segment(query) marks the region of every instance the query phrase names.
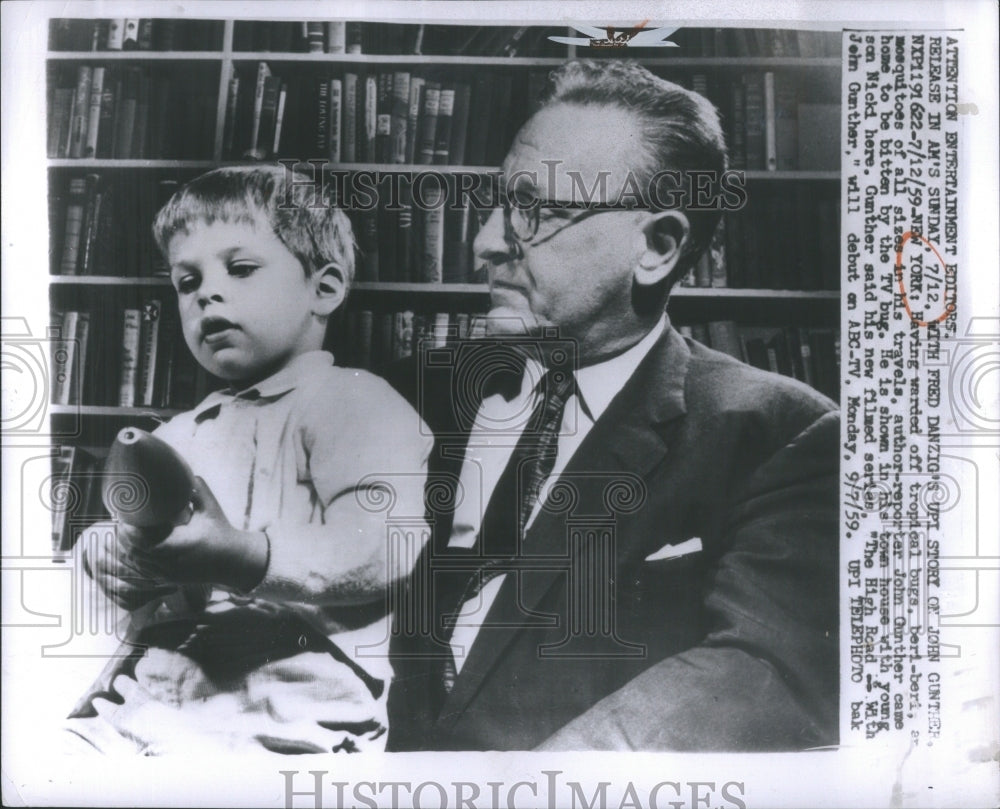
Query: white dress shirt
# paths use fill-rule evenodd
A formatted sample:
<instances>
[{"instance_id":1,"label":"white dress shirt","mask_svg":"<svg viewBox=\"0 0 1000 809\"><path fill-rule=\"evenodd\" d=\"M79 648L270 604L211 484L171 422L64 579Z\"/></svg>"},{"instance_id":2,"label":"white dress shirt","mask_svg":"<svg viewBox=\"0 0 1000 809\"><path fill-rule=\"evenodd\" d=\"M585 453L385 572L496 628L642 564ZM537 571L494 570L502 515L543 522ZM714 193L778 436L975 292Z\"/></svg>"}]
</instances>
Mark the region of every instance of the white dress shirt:
<instances>
[{"instance_id":1,"label":"white dress shirt","mask_svg":"<svg viewBox=\"0 0 1000 809\"><path fill-rule=\"evenodd\" d=\"M528 359L522 381L520 392L509 401L498 393L483 400L471 431L460 476L462 496L456 506L449 546L469 548L475 545L489 500L538 401L538 384L545 371L537 361ZM666 329L665 315L649 333L627 351L603 362L576 370L576 393L567 400L557 442L557 453L553 468L527 521L526 528L531 525L546 498L548 487L555 482L591 429ZM505 578L501 575L488 581L477 595L463 604L450 640L457 671L461 671L468 652Z\"/></svg>"}]
</instances>

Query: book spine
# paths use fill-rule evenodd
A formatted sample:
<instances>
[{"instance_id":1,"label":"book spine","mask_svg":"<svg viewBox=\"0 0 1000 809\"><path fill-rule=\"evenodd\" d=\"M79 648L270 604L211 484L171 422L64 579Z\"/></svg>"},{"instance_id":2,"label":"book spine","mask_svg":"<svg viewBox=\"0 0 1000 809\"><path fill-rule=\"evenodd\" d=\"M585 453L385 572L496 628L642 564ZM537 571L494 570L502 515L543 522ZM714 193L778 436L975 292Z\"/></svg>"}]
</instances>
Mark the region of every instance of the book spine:
<instances>
[{"instance_id":1,"label":"book spine","mask_svg":"<svg viewBox=\"0 0 1000 809\"><path fill-rule=\"evenodd\" d=\"M68 153L68 142L72 116L73 98L75 94L75 88L57 88L53 94L52 111L47 149L47 153L50 158L66 157Z\"/></svg>"},{"instance_id":2,"label":"book spine","mask_svg":"<svg viewBox=\"0 0 1000 809\"><path fill-rule=\"evenodd\" d=\"M745 96L745 138L747 169L752 170L764 169L765 163L764 123L765 118L763 76L758 73L745 74L744 80Z\"/></svg>"},{"instance_id":3,"label":"book spine","mask_svg":"<svg viewBox=\"0 0 1000 809\"><path fill-rule=\"evenodd\" d=\"M122 50L131 51L138 49L138 44L139 18L127 18L124 22L122 40Z\"/></svg>"},{"instance_id":4,"label":"book spine","mask_svg":"<svg viewBox=\"0 0 1000 809\"><path fill-rule=\"evenodd\" d=\"M90 338L90 312L79 312L75 328L76 360L72 370L69 388L69 405L77 405L82 403L83 387L87 370L88 345Z\"/></svg>"},{"instance_id":5,"label":"book spine","mask_svg":"<svg viewBox=\"0 0 1000 809\"><path fill-rule=\"evenodd\" d=\"M133 156L131 149L133 144L135 123L138 100L138 92L139 72L137 68L127 68L123 85L123 100L114 138L114 158L129 158Z\"/></svg>"},{"instance_id":6,"label":"book spine","mask_svg":"<svg viewBox=\"0 0 1000 809\"><path fill-rule=\"evenodd\" d=\"M798 90L794 78L786 74L777 74L775 78L775 146L777 170L795 170L798 166Z\"/></svg>"},{"instance_id":7,"label":"book spine","mask_svg":"<svg viewBox=\"0 0 1000 809\"><path fill-rule=\"evenodd\" d=\"M743 169L747 168L745 88L741 83L735 81L730 85L731 99L730 163L733 169Z\"/></svg>"},{"instance_id":8,"label":"book spine","mask_svg":"<svg viewBox=\"0 0 1000 809\"><path fill-rule=\"evenodd\" d=\"M470 103L470 122L466 153L466 158L470 165L485 165L490 121L492 109L493 82L491 76L485 74L477 77L473 94Z\"/></svg>"},{"instance_id":9,"label":"book spine","mask_svg":"<svg viewBox=\"0 0 1000 809\"><path fill-rule=\"evenodd\" d=\"M250 150L251 154L258 154L259 139L266 81L271 74L269 67L264 61L258 64L257 78L255 88L252 126L250 144Z\"/></svg>"},{"instance_id":10,"label":"book spine","mask_svg":"<svg viewBox=\"0 0 1000 809\"><path fill-rule=\"evenodd\" d=\"M428 82L424 85L418 140L417 162L421 164L433 164L437 121L440 98L440 85L434 82Z\"/></svg>"},{"instance_id":11,"label":"book spine","mask_svg":"<svg viewBox=\"0 0 1000 809\"><path fill-rule=\"evenodd\" d=\"M101 99L97 139L95 156L99 158L110 158L112 154L114 131L115 106L121 91L121 83L116 72L108 70L105 74L103 81L104 86Z\"/></svg>"},{"instance_id":12,"label":"book spine","mask_svg":"<svg viewBox=\"0 0 1000 809\"><path fill-rule=\"evenodd\" d=\"M426 184L425 189L424 200L427 205L423 212L423 233L419 281L426 283L440 283L443 279L444 225L445 191L441 186Z\"/></svg>"},{"instance_id":13,"label":"book spine","mask_svg":"<svg viewBox=\"0 0 1000 809\"><path fill-rule=\"evenodd\" d=\"M159 329L161 310L161 302L157 300L150 300L143 304L140 343L141 359L139 365L140 369L137 396L138 403L144 406L152 406L154 402L154 390L156 378L157 358L159 347Z\"/></svg>"},{"instance_id":14,"label":"book spine","mask_svg":"<svg viewBox=\"0 0 1000 809\"><path fill-rule=\"evenodd\" d=\"M393 94L393 74L386 72L379 72L377 79L375 155L378 162L386 164L392 162L392 143L391 139Z\"/></svg>"},{"instance_id":15,"label":"book spine","mask_svg":"<svg viewBox=\"0 0 1000 809\"><path fill-rule=\"evenodd\" d=\"M286 105L287 101L287 88L283 85L278 94L272 153L276 156L280 151L281 138Z\"/></svg>"},{"instance_id":16,"label":"book spine","mask_svg":"<svg viewBox=\"0 0 1000 809\"><path fill-rule=\"evenodd\" d=\"M81 229L77 268L77 274L91 274L93 270L93 255L95 246L103 196L99 188L100 182L99 175L89 174L86 179L86 199Z\"/></svg>"},{"instance_id":17,"label":"book spine","mask_svg":"<svg viewBox=\"0 0 1000 809\"><path fill-rule=\"evenodd\" d=\"M306 40L308 53L323 53L325 48L324 37L324 23L317 21L306 22Z\"/></svg>"},{"instance_id":18,"label":"book spine","mask_svg":"<svg viewBox=\"0 0 1000 809\"><path fill-rule=\"evenodd\" d=\"M159 338L162 348L157 354L154 375L154 395L153 406L167 408L170 404L170 396L175 376L177 357L177 351L183 343L179 334L179 323L176 317L163 312L160 321L159 329L160 333Z\"/></svg>"},{"instance_id":19,"label":"book spine","mask_svg":"<svg viewBox=\"0 0 1000 809\"><path fill-rule=\"evenodd\" d=\"M413 281L414 247L414 217L412 191L409 180L404 178L400 186L400 207L397 220L397 279L401 281Z\"/></svg>"},{"instance_id":20,"label":"book spine","mask_svg":"<svg viewBox=\"0 0 1000 809\"><path fill-rule=\"evenodd\" d=\"M346 23L342 21L331 21L326 23L326 52L333 54L342 54L346 53Z\"/></svg>"},{"instance_id":21,"label":"book spine","mask_svg":"<svg viewBox=\"0 0 1000 809\"><path fill-rule=\"evenodd\" d=\"M433 163L441 165L448 165L451 137L452 119L454 110L455 90L452 86L440 90L437 120L435 130L434 150Z\"/></svg>"},{"instance_id":22,"label":"book spine","mask_svg":"<svg viewBox=\"0 0 1000 809\"><path fill-rule=\"evenodd\" d=\"M68 199L65 217L64 238L59 273L63 275L75 275L77 271L81 233L86 201L86 190L87 186L85 178L75 178L70 181Z\"/></svg>"},{"instance_id":23,"label":"book spine","mask_svg":"<svg viewBox=\"0 0 1000 809\"><path fill-rule=\"evenodd\" d=\"M327 155L332 162L337 163L341 162L342 146L342 132L341 128L343 115L343 84L341 79L330 79L329 84L329 109L328 124L329 134Z\"/></svg>"},{"instance_id":24,"label":"book spine","mask_svg":"<svg viewBox=\"0 0 1000 809\"><path fill-rule=\"evenodd\" d=\"M416 158L416 148L422 96L425 81L422 77L412 76L410 84L408 104L406 138L404 163L413 164Z\"/></svg>"},{"instance_id":25,"label":"book spine","mask_svg":"<svg viewBox=\"0 0 1000 809\"><path fill-rule=\"evenodd\" d=\"M140 71L138 78L138 84L136 104L135 122L131 152L132 157L141 158L147 157L147 145L149 129L149 121L151 101L151 81L145 71Z\"/></svg>"},{"instance_id":26,"label":"book spine","mask_svg":"<svg viewBox=\"0 0 1000 809\"><path fill-rule=\"evenodd\" d=\"M51 487L70 486L76 456L79 451L77 447L61 445L56 450L52 460L52 470ZM73 539L68 510L55 507L52 511L52 550L54 554L61 556L71 550L73 545Z\"/></svg>"},{"instance_id":27,"label":"book spine","mask_svg":"<svg viewBox=\"0 0 1000 809\"><path fill-rule=\"evenodd\" d=\"M397 361L409 357L413 354L414 317L412 311L395 312L392 345L392 360Z\"/></svg>"},{"instance_id":28,"label":"book spine","mask_svg":"<svg viewBox=\"0 0 1000 809\"><path fill-rule=\"evenodd\" d=\"M71 129L69 156L73 158L80 158L84 156L88 129L88 118L90 106L90 92L92 77L92 68L86 65L78 66L76 90L73 107L74 111Z\"/></svg>"},{"instance_id":29,"label":"book spine","mask_svg":"<svg viewBox=\"0 0 1000 809\"><path fill-rule=\"evenodd\" d=\"M377 158L375 149L378 117L377 112L378 85L377 76L373 74L368 74L365 79L364 112L363 127L364 137L362 154L365 161L374 162Z\"/></svg>"},{"instance_id":30,"label":"book spine","mask_svg":"<svg viewBox=\"0 0 1000 809\"><path fill-rule=\"evenodd\" d=\"M362 258L359 269L359 280L367 282L379 282L380 267L378 223L377 210L361 210L358 215L360 222L358 230L358 240Z\"/></svg>"},{"instance_id":31,"label":"book spine","mask_svg":"<svg viewBox=\"0 0 1000 809\"><path fill-rule=\"evenodd\" d=\"M775 92L774 73L768 70L764 75L765 147L765 168L769 171L777 170L776 131L775 106Z\"/></svg>"},{"instance_id":32,"label":"book spine","mask_svg":"<svg viewBox=\"0 0 1000 809\"><path fill-rule=\"evenodd\" d=\"M798 331L797 339L800 355L803 374L802 379L805 383L816 388L816 380L814 370L811 345L810 347L808 334L806 329L800 328Z\"/></svg>"},{"instance_id":33,"label":"book spine","mask_svg":"<svg viewBox=\"0 0 1000 809\"><path fill-rule=\"evenodd\" d=\"M469 84L461 83L456 85L451 127L451 139L449 149L449 161L456 165L463 165L465 160L465 151L471 95L471 88Z\"/></svg>"},{"instance_id":34,"label":"book spine","mask_svg":"<svg viewBox=\"0 0 1000 809\"><path fill-rule=\"evenodd\" d=\"M121 361L119 371L119 386L118 405L122 407L134 407L136 399L136 385L138 372L141 326L142 316L139 309L129 308L124 310L123 324Z\"/></svg>"},{"instance_id":35,"label":"book spine","mask_svg":"<svg viewBox=\"0 0 1000 809\"><path fill-rule=\"evenodd\" d=\"M84 157L91 158L95 156L97 151L103 94L105 67L98 66L92 69L92 74L87 122L87 130L83 152Z\"/></svg>"},{"instance_id":36,"label":"book spine","mask_svg":"<svg viewBox=\"0 0 1000 809\"><path fill-rule=\"evenodd\" d=\"M346 52L349 54L358 54L362 53L362 24L359 22L347 22L345 35L346 41Z\"/></svg>"},{"instance_id":37,"label":"book spine","mask_svg":"<svg viewBox=\"0 0 1000 809\"><path fill-rule=\"evenodd\" d=\"M409 99L411 78L408 72L398 71L393 74L392 81L392 106L390 132L390 162L399 164L406 163L408 129Z\"/></svg>"},{"instance_id":38,"label":"book spine","mask_svg":"<svg viewBox=\"0 0 1000 809\"><path fill-rule=\"evenodd\" d=\"M111 19L109 21L106 45L106 49L113 51L123 49L125 23L125 19Z\"/></svg>"},{"instance_id":39,"label":"book spine","mask_svg":"<svg viewBox=\"0 0 1000 809\"><path fill-rule=\"evenodd\" d=\"M358 74L349 72L344 74L344 115L343 138L343 160L349 163L357 161L357 127L358 95Z\"/></svg>"},{"instance_id":40,"label":"book spine","mask_svg":"<svg viewBox=\"0 0 1000 809\"><path fill-rule=\"evenodd\" d=\"M137 43L138 50L148 51L152 49L153 31L153 19L149 18L144 18L139 20Z\"/></svg>"},{"instance_id":41,"label":"book spine","mask_svg":"<svg viewBox=\"0 0 1000 809\"><path fill-rule=\"evenodd\" d=\"M330 93L331 85L326 79L321 77L317 82L316 89L316 115L315 138L315 152L320 155L325 154L329 143L330 115Z\"/></svg>"},{"instance_id":42,"label":"book spine","mask_svg":"<svg viewBox=\"0 0 1000 809\"><path fill-rule=\"evenodd\" d=\"M239 97L240 79L238 75L233 75L229 81L224 129L223 150L223 155L230 158L235 157L235 143Z\"/></svg>"},{"instance_id":43,"label":"book spine","mask_svg":"<svg viewBox=\"0 0 1000 809\"><path fill-rule=\"evenodd\" d=\"M60 334L65 349L63 362L55 363L53 378L53 403L59 405L66 405L70 403L70 391L75 375L75 367L77 363L77 344L78 336L77 332L79 312L75 311L66 311L63 316Z\"/></svg>"}]
</instances>

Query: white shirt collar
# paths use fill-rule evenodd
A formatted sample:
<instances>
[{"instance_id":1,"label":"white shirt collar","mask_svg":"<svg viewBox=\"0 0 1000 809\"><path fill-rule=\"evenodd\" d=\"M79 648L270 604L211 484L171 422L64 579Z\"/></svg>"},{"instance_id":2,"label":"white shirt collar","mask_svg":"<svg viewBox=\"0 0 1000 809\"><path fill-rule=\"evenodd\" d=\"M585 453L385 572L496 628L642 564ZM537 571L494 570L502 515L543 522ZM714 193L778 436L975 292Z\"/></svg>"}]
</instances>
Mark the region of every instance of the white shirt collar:
<instances>
[{"instance_id":1,"label":"white shirt collar","mask_svg":"<svg viewBox=\"0 0 1000 809\"><path fill-rule=\"evenodd\" d=\"M607 408L666 329L667 319L665 313L652 329L637 343L624 352L602 362L580 368L575 372L578 392L588 416L596 422ZM544 373L544 367L536 360L530 357L526 363L519 399L532 396Z\"/></svg>"},{"instance_id":2,"label":"white shirt collar","mask_svg":"<svg viewBox=\"0 0 1000 809\"><path fill-rule=\"evenodd\" d=\"M293 357L288 364L271 376L243 390L238 390L231 387L211 393L199 404L192 411L196 420L206 417L212 409L222 404L236 399L267 398L278 397L297 387L305 380L334 363L334 358L331 353L320 350L312 350Z\"/></svg>"},{"instance_id":3,"label":"white shirt collar","mask_svg":"<svg viewBox=\"0 0 1000 809\"><path fill-rule=\"evenodd\" d=\"M666 329L666 315L664 315L650 331L637 343L626 351L603 362L581 368L576 371L577 387L589 416L596 422L634 373L636 369Z\"/></svg>"}]
</instances>

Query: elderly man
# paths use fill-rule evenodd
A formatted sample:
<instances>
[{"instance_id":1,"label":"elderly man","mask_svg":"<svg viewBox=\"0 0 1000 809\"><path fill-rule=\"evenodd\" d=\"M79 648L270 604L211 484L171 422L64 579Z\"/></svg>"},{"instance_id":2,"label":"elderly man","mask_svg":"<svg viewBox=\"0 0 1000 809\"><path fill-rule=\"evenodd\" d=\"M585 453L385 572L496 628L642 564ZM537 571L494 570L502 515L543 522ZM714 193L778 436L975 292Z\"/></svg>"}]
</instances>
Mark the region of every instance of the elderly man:
<instances>
[{"instance_id":1,"label":"elderly man","mask_svg":"<svg viewBox=\"0 0 1000 809\"><path fill-rule=\"evenodd\" d=\"M475 251L490 273L492 343L515 347L510 353L474 349L426 354L420 368L394 381L413 398L437 437L428 502L434 533L397 605L392 652L396 676L390 695L390 749L795 750L838 741L838 417L832 402L800 383L759 371L680 337L664 313L668 292L704 251L718 219L719 210L691 197L706 182L686 183L690 171L723 173L725 149L716 111L706 100L625 61L571 62L555 73L552 94L518 134L503 164L504 211L494 210L476 238Z\"/></svg>"}]
</instances>

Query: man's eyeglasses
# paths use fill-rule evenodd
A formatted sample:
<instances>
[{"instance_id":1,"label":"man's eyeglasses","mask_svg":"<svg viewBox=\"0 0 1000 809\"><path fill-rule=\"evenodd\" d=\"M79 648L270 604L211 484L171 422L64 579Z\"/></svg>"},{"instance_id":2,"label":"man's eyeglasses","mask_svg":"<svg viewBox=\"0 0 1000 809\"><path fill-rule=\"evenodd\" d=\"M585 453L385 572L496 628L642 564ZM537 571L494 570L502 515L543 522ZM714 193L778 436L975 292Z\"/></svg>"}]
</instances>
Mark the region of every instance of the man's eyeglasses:
<instances>
[{"instance_id":1,"label":"man's eyeglasses","mask_svg":"<svg viewBox=\"0 0 1000 809\"><path fill-rule=\"evenodd\" d=\"M636 210L643 206L606 203L586 203L557 200L541 200L535 197L514 193L513 198L509 195L503 195L503 212L505 231L508 241L537 244L547 241L562 231L594 215L613 211ZM494 209L487 208L479 210L480 226L485 225Z\"/></svg>"}]
</instances>

